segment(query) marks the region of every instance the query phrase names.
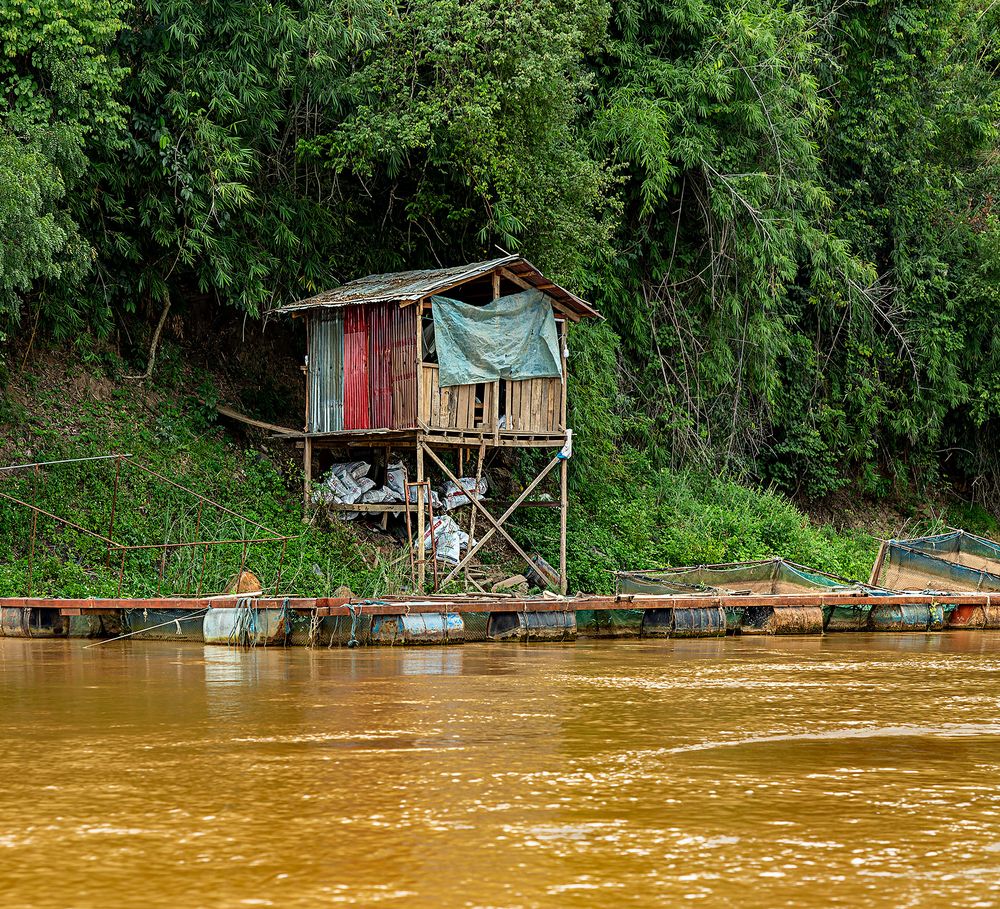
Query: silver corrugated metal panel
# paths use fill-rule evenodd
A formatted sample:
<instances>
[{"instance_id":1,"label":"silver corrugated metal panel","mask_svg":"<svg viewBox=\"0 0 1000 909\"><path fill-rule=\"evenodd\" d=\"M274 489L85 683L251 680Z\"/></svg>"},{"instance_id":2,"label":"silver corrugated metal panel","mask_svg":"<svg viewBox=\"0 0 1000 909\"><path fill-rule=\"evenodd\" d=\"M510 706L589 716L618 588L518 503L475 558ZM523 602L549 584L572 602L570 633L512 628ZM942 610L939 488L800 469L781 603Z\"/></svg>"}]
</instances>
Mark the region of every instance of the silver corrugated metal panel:
<instances>
[{"instance_id":1,"label":"silver corrugated metal panel","mask_svg":"<svg viewBox=\"0 0 1000 909\"><path fill-rule=\"evenodd\" d=\"M416 301L486 274L497 268L504 268L528 285L540 289L571 313L579 317L600 317L598 312L579 297L545 278L539 270L520 255L510 255L499 258L450 268L418 270L368 276L278 309L277 312L294 312L316 307L331 308L360 303L372 303L396 301Z\"/></svg>"},{"instance_id":2,"label":"silver corrugated metal panel","mask_svg":"<svg viewBox=\"0 0 1000 909\"><path fill-rule=\"evenodd\" d=\"M308 371L310 388L309 432L333 432L343 430L344 418L343 315L337 312L317 316L309 321L309 362Z\"/></svg>"}]
</instances>

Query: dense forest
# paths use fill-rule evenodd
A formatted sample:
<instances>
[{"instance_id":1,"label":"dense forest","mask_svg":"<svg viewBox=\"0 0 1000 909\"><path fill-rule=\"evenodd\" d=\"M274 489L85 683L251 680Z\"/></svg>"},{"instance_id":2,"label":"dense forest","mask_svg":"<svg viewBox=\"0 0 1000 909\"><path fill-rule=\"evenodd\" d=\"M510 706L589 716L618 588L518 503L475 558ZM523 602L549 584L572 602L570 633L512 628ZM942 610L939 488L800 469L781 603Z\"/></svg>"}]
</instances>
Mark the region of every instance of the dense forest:
<instances>
[{"instance_id":1,"label":"dense forest","mask_svg":"<svg viewBox=\"0 0 1000 909\"><path fill-rule=\"evenodd\" d=\"M515 250L595 303L608 320L576 334L572 423L581 441L576 488L672 469L746 477L805 500L847 488L877 498L947 480L974 487L981 502L1000 502L1000 181L1000 4L993 0L742 0L293 0L277 3L260 0L12 0L0 11L0 344L35 333L59 341L114 337L140 373L166 316L183 320L210 306L241 320L364 273L471 261Z\"/></svg>"}]
</instances>

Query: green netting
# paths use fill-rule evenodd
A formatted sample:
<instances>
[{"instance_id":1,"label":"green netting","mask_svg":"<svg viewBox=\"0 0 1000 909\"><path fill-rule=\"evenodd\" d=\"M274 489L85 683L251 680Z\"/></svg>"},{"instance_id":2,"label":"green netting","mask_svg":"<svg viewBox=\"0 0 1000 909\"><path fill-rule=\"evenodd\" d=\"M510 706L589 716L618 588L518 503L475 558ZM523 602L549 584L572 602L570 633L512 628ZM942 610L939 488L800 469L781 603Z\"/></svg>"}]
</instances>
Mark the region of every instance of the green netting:
<instances>
[{"instance_id":1,"label":"green netting","mask_svg":"<svg viewBox=\"0 0 1000 909\"><path fill-rule=\"evenodd\" d=\"M617 610L581 610L576 613L577 632L578 636L622 637L639 636L641 629L644 610L636 609L621 609Z\"/></svg>"},{"instance_id":2,"label":"green netting","mask_svg":"<svg viewBox=\"0 0 1000 909\"><path fill-rule=\"evenodd\" d=\"M773 594L806 592L820 589L838 591L859 591L867 589L867 585L777 558L747 562L683 567L651 571L618 572L617 577L618 593L649 594L713 593L720 594Z\"/></svg>"},{"instance_id":3,"label":"green netting","mask_svg":"<svg viewBox=\"0 0 1000 909\"><path fill-rule=\"evenodd\" d=\"M489 613L481 612L483 613L465 613L462 615L465 631L465 641L487 641L487 630L489 618Z\"/></svg>"},{"instance_id":4,"label":"green netting","mask_svg":"<svg viewBox=\"0 0 1000 909\"><path fill-rule=\"evenodd\" d=\"M928 591L1000 591L1000 544L960 531L945 534L912 539L888 541L877 580L881 586L895 590Z\"/></svg>"},{"instance_id":5,"label":"green netting","mask_svg":"<svg viewBox=\"0 0 1000 909\"><path fill-rule=\"evenodd\" d=\"M138 639L168 641L203 641L203 614L193 614L190 610L127 609L121 613L120 621L124 631Z\"/></svg>"}]
</instances>

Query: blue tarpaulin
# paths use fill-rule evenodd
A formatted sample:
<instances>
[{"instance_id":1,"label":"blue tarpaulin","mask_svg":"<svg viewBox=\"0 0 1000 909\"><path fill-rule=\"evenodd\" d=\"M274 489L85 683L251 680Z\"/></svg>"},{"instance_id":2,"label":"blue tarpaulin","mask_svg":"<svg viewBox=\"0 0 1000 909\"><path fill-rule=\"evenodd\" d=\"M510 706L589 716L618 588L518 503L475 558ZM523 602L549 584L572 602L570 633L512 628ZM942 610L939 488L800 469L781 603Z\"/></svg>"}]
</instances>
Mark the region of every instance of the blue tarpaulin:
<instances>
[{"instance_id":1,"label":"blue tarpaulin","mask_svg":"<svg viewBox=\"0 0 1000 909\"><path fill-rule=\"evenodd\" d=\"M494 381L500 379L518 380L562 376L558 336L551 303L540 290L528 290L499 298L479 307L442 296L432 296L432 309L439 366L439 384L443 387Z\"/></svg>"}]
</instances>

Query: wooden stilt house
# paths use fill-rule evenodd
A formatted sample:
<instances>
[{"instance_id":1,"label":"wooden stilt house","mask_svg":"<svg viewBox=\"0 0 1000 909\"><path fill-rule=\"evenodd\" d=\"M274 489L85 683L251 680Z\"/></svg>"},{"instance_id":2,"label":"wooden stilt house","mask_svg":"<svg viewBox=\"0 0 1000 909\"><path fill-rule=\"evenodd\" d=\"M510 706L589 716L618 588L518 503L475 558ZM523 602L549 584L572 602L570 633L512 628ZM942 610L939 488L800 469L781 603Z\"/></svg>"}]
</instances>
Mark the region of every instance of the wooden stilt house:
<instances>
[{"instance_id":1,"label":"wooden stilt house","mask_svg":"<svg viewBox=\"0 0 1000 909\"><path fill-rule=\"evenodd\" d=\"M469 457L478 452L480 470L486 449L499 447L560 449L539 478L561 465L561 586L565 589L566 459L566 365L569 323L600 315L582 299L549 280L520 255L511 255L456 267L367 276L278 310L305 319L307 339L305 426L302 434L307 506L315 452L324 448L365 447L416 450L417 482L424 481L424 454L450 475L437 450L457 449ZM486 522L525 556L494 517L477 501ZM345 510L400 510L396 505L345 506ZM417 539L423 538L423 501L417 500Z\"/></svg>"}]
</instances>

